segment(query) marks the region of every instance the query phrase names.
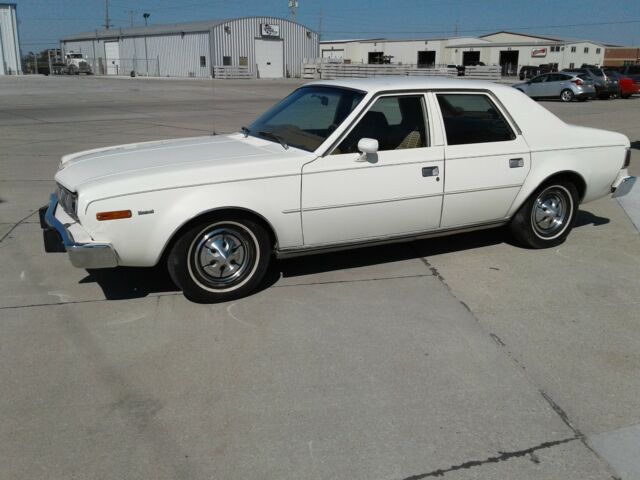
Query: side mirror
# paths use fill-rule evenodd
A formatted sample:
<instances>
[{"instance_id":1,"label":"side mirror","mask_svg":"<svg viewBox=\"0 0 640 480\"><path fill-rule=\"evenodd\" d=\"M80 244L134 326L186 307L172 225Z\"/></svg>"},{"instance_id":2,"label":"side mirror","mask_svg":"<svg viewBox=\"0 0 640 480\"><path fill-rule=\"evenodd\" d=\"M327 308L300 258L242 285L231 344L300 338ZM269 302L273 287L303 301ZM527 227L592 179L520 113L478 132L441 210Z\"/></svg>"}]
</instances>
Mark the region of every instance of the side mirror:
<instances>
[{"instance_id":1,"label":"side mirror","mask_svg":"<svg viewBox=\"0 0 640 480\"><path fill-rule=\"evenodd\" d=\"M357 147L360 152L364 154L372 154L377 153L379 148L379 144L378 140L369 138L361 138L358 143Z\"/></svg>"},{"instance_id":2,"label":"side mirror","mask_svg":"<svg viewBox=\"0 0 640 480\"><path fill-rule=\"evenodd\" d=\"M369 161L373 163L377 162L377 153L379 148L379 144L378 140L369 138L361 138L358 143L357 147L361 154L356 161L361 162Z\"/></svg>"}]
</instances>

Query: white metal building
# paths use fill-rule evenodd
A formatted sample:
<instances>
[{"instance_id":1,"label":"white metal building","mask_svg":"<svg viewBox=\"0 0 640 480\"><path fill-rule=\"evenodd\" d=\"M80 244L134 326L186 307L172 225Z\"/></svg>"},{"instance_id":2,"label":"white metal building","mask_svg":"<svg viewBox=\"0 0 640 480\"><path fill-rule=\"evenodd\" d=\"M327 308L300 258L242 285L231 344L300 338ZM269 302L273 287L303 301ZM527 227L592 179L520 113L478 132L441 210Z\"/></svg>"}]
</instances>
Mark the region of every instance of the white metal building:
<instances>
[{"instance_id":1,"label":"white metal building","mask_svg":"<svg viewBox=\"0 0 640 480\"><path fill-rule=\"evenodd\" d=\"M18 26L16 10L16 4L10 3L0 3L0 75L9 75L22 74L21 59L18 32Z\"/></svg>"},{"instance_id":2,"label":"white metal building","mask_svg":"<svg viewBox=\"0 0 640 480\"><path fill-rule=\"evenodd\" d=\"M319 39L316 32L298 23L276 17L246 17L226 20L103 30L72 35L61 40L61 48L67 53L82 53L95 73L110 75L130 75L133 70L138 75L184 77L212 77L219 67L236 67L260 78L300 77L303 59L317 56Z\"/></svg>"},{"instance_id":3,"label":"white metal building","mask_svg":"<svg viewBox=\"0 0 640 480\"><path fill-rule=\"evenodd\" d=\"M487 65L501 65L505 74L513 74L522 66L527 65L556 64L557 69L579 67L584 63L591 64L602 64L604 59L605 44L584 40L571 40L507 32L499 32L479 37L462 37L407 40L395 40L379 39L321 41L320 46L321 57L327 61L342 61L354 63L390 63L413 64L426 67L430 65L469 65L481 62Z\"/></svg>"}]
</instances>

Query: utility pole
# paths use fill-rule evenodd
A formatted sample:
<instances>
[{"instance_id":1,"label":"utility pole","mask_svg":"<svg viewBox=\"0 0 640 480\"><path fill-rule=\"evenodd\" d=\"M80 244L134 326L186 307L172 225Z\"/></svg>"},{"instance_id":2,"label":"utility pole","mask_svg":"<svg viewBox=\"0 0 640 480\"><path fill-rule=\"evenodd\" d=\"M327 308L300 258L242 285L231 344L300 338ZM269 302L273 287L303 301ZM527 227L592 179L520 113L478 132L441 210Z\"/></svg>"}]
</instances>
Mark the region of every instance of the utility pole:
<instances>
[{"instance_id":1,"label":"utility pole","mask_svg":"<svg viewBox=\"0 0 640 480\"><path fill-rule=\"evenodd\" d=\"M322 39L323 21L323 10L321 7L320 11L319 22L319 28L318 33L319 39L317 40L321 41Z\"/></svg>"},{"instance_id":2,"label":"utility pole","mask_svg":"<svg viewBox=\"0 0 640 480\"><path fill-rule=\"evenodd\" d=\"M146 67L146 75L148 78L149 74L149 63L148 59L147 40L147 34L145 31L144 36L145 57ZM149 13L144 12L143 15L145 26L146 28L147 26L148 18L150 17L150 13ZM159 74L159 66L158 68L158 76Z\"/></svg>"},{"instance_id":3,"label":"utility pole","mask_svg":"<svg viewBox=\"0 0 640 480\"><path fill-rule=\"evenodd\" d=\"M109 8L109 0L105 0L105 29L107 29L107 31L110 27Z\"/></svg>"},{"instance_id":4,"label":"utility pole","mask_svg":"<svg viewBox=\"0 0 640 480\"><path fill-rule=\"evenodd\" d=\"M289 0L288 5L288 6L290 10L291 17L294 22L296 21L296 17L298 5L298 0Z\"/></svg>"},{"instance_id":5,"label":"utility pole","mask_svg":"<svg viewBox=\"0 0 640 480\"><path fill-rule=\"evenodd\" d=\"M130 27L133 27L134 25L134 19L133 21L134 13L136 13L132 10L129 10L128 14L129 14Z\"/></svg>"}]
</instances>

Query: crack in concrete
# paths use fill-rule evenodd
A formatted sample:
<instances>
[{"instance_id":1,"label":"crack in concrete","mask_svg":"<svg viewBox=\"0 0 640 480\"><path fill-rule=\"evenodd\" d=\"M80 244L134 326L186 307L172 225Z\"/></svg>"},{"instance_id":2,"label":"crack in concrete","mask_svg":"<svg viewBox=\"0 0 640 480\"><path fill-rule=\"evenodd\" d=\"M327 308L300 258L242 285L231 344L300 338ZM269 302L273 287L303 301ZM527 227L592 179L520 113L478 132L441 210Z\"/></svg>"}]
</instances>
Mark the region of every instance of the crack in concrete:
<instances>
[{"instance_id":1,"label":"crack in concrete","mask_svg":"<svg viewBox=\"0 0 640 480\"><path fill-rule=\"evenodd\" d=\"M21 219L16 223L0 238L0 243L2 243L16 228L30 218L39 211L36 211L38 210L34 211L33 211L25 217Z\"/></svg>"},{"instance_id":2,"label":"crack in concrete","mask_svg":"<svg viewBox=\"0 0 640 480\"><path fill-rule=\"evenodd\" d=\"M550 448L577 440L578 438L574 437L571 437L560 440L545 442L530 448L509 452L498 452L499 455L489 457L483 460L473 460L458 464L445 469L438 469L427 473L410 476L402 480L420 480L429 477L441 477L450 472L459 470L468 469L492 463L498 463L510 460L510 459L522 457L533 454L537 451ZM540 462L536 455L535 458Z\"/></svg>"},{"instance_id":3,"label":"crack in concrete","mask_svg":"<svg viewBox=\"0 0 640 480\"><path fill-rule=\"evenodd\" d=\"M538 389L539 393L563 422L574 434L573 440L578 440L599 459L612 468L607 461L600 456L591 446L588 442L586 437L570 420L568 415L545 391L538 387L531 377L527 375L529 382ZM426 258L421 256L420 259L425 265L442 283L456 300L467 310L476 321L480 323L478 318L468 305L458 298L451 288L437 269L430 264ZM526 372L526 368L513 354L504 341L495 334L491 332L487 332L491 339L497 344L499 348L504 348L508 357L524 372ZM410 477L404 480L416 480L420 478L425 478L425 476L436 476L434 475L426 475L424 476ZM611 477L615 480L615 476Z\"/></svg>"},{"instance_id":4,"label":"crack in concrete","mask_svg":"<svg viewBox=\"0 0 640 480\"><path fill-rule=\"evenodd\" d=\"M434 275L427 275L420 274L416 275L411 275L391 277L380 277L359 279L345 280L339 280L319 282L302 283L281 285L274 285L270 288L278 288L299 287L310 286L325 285L338 284L351 283L370 282L377 281L394 280L411 279L428 277L432 277Z\"/></svg>"}]
</instances>

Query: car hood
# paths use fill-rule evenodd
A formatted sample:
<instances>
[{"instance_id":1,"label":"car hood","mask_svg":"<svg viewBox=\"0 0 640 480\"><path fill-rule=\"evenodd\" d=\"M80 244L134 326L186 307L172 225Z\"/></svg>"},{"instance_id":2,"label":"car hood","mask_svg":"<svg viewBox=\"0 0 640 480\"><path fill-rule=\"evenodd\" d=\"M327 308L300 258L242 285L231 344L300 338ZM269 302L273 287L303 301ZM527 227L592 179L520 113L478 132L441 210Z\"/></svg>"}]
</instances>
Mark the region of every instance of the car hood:
<instances>
[{"instance_id":1,"label":"car hood","mask_svg":"<svg viewBox=\"0 0 640 480\"><path fill-rule=\"evenodd\" d=\"M285 150L280 144L240 134L177 139L124 145L81 152L65 156L61 160L59 169L55 177L56 182L81 196L90 194L92 200L133 193L170 188L180 188L194 185L300 173L301 164L315 158L315 154L291 147ZM302 161L291 161L298 158Z\"/></svg>"}]
</instances>

